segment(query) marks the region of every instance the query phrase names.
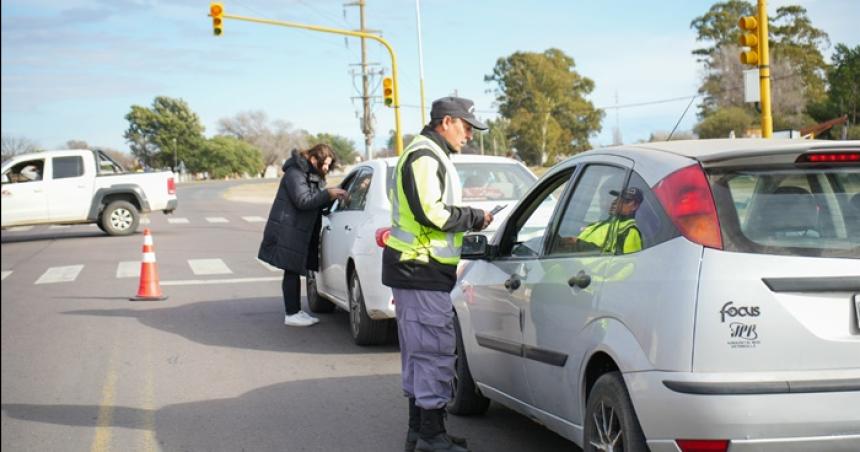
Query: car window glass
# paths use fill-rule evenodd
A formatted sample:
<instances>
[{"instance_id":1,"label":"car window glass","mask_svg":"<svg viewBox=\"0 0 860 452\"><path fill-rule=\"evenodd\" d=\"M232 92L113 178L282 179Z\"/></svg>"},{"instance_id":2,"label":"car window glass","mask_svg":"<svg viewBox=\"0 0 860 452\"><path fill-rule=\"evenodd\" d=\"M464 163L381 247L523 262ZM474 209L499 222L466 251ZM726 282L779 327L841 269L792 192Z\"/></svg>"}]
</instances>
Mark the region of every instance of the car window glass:
<instances>
[{"instance_id":1,"label":"car window glass","mask_svg":"<svg viewBox=\"0 0 860 452\"><path fill-rule=\"evenodd\" d=\"M343 210L363 210L365 206L369 189L373 174L371 170L362 170L355 178L348 190L348 196L344 203L344 207Z\"/></svg>"},{"instance_id":2,"label":"car window glass","mask_svg":"<svg viewBox=\"0 0 860 452\"><path fill-rule=\"evenodd\" d=\"M124 172L122 168L108 156L102 152L98 150L97 155L99 164L98 169L99 174L116 174Z\"/></svg>"},{"instance_id":3,"label":"car window glass","mask_svg":"<svg viewBox=\"0 0 860 452\"><path fill-rule=\"evenodd\" d=\"M557 204L573 172L572 168L547 180L535 191L536 195L532 196L524 208L520 209L515 213L516 217L508 221L511 226L502 241L502 255L508 255L514 257L535 257L540 255L543 246L545 235Z\"/></svg>"},{"instance_id":4,"label":"car window glass","mask_svg":"<svg viewBox=\"0 0 860 452\"><path fill-rule=\"evenodd\" d=\"M626 208L625 213L632 214L632 208L624 197L619 195L623 186L626 171L621 168L602 165L589 165L578 179L573 193L565 207L552 244L549 254L590 253L613 253L616 248L623 247L629 233L630 221L622 221L618 211Z\"/></svg>"},{"instance_id":5,"label":"car window glass","mask_svg":"<svg viewBox=\"0 0 860 452\"><path fill-rule=\"evenodd\" d=\"M454 162L462 187L462 198L463 202L502 200L517 200L521 199L534 182L536 178L521 166L514 163L470 163Z\"/></svg>"},{"instance_id":6,"label":"car window glass","mask_svg":"<svg viewBox=\"0 0 860 452\"><path fill-rule=\"evenodd\" d=\"M21 183L41 181L43 179L44 169L44 159L37 159L35 160L29 160L21 162L11 167L4 175L4 183Z\"/></svg>"},{"instance_id":7,"label":"car window glass","mask_svg":"<svg viewBox=\"0 0 860 452\"><path fill-rule=\"evenodd\" d=\"M855 168L764 168L752 170L713 170L709 175L720 222L724 246L729 250L755 253L831 257L860 257L860 193L860 172Z\"/></svg>"},{"instance_id":8,"label":"car window glass","mask_svg":"<svg viewBox=\"0 0 860 452\"><path fill-rule=\"evenodd\" d=\"M52 167L53 171L52 176L53 179L58 179L78 177L83 175L83 159L79 156L70 156L66 157L54 157L52 160Z\"/></svg>"},{"instance_id":9,"label":"car window glass","mask_svg":"<svg viewBox=\"0 0 860 452\"><path fill-rule=\"evenodd\" d=\"M353 172L346 176L343 180L339 185L339 187L345 190L349 191L352 184L355 180L358 174L357 172ZM329 211L332 212L340 211L345 209L345 202L340 200L335 200L332 205Z\"/></svg>"}]
</instances>

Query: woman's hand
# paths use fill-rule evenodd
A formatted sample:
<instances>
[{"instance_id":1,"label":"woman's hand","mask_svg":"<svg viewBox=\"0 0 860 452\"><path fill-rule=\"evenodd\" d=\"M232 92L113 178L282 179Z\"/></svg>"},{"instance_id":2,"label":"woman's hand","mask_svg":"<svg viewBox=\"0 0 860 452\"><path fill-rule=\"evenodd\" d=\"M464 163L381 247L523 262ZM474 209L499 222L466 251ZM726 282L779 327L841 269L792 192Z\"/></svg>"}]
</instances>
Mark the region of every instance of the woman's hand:
<instances>
[{"instance_id":1,"label":"woman's hand","mask_svg":"<svg viewBox=\"0 0 860 452\"><path fill-rule=\"evenodd\" d=\"M344 189L336 187L325 188L331 200L332 199L345 200L347 197L347 193Z\"/></svg>"}]
</instances>

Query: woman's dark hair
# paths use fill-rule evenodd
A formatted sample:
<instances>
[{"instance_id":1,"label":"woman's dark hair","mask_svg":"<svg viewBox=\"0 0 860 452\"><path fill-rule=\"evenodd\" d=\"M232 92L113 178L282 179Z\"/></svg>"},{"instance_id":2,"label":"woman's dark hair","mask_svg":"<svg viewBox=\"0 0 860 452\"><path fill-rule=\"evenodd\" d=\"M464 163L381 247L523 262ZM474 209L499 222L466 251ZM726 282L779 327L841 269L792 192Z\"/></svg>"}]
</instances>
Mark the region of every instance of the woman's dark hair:
<instances>
[{"instance_id":1,"label":"woman's dark hair","mask_svg":"<svg viewBox=\"0 0 860 452\"><path fill-rule=\"evenodd\" d=\"M337 167L337 157L334 151L328 144L320 143L301 153L306 159L310 159L310 157L314 157L319 162L324 162L327 158L331 158L330 170Z\"/></svg>"}]
</instances>

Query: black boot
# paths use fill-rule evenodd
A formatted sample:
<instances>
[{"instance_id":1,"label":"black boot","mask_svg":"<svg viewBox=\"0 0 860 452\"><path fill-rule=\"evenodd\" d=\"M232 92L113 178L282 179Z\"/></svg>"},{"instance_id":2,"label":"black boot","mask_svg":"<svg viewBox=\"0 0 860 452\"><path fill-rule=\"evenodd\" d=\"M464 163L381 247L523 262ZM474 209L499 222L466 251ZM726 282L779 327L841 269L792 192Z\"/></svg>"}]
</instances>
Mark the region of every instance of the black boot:
<instances>
[{"instance_id":1,"label":"black boot","mask_svg":"<svg viewBox=\"0 0 860 452\"><path fill-rule=\"evenodd\" d=\"M406 452L414 452L418 440L421 421L421 409L415 405L415 398L409 398L409 419L408 426L409 424L404 450Z\"/></svg>"},{"instance_id":2,"label":"black boot","mask_svg":"<svg viewBox=\"0 0 860 452\"><path fill-rule=\"evenodd\" d=\"M415 405L415 398L409 398L409 431L408 429L404 450L406 452L413 452L416 450L417 442L419 438L419 433L421 422L421 409ZM467 447L467 443L465 438L449 435L448 436L450 441L455 444L463 447Z\"/></svg>"},{"instance_id":3,"label":"black boot","mask_svg":"<svg viewBox=\"0 0 860 452\"><path fill-rule=\"evenodd\" d=\"M455 442L446 432L445 427L445 418L446 414L444 408L430 410L424 409L421 410L421 425L416 450L424 452L444 451L451 452L469 452L465 445L465 439L461 438L456 438L459 442ZM462 445L458 443L462 440Z\"/></svg>"}]
</instances>

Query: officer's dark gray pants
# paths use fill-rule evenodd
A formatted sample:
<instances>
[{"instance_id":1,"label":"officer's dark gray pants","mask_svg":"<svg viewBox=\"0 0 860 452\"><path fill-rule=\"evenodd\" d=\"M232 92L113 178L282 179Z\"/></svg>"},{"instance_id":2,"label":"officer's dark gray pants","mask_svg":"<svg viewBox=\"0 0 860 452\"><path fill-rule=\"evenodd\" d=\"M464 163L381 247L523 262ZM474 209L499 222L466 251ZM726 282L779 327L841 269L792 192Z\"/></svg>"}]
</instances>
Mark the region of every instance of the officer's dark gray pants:
<instances>
[{"instance_id":1,"label":"officer's dark gray pants","mask_svg":"<svg viewBox=\"0 0 860 452\"><path fill-rule=\"evenodd\" d=\"M455 345L454 314L449 292L392 288L395 304L401 354L402 374L402 385L405 395L416 399L416 405L424 409L435 409L444 407L452 397L452 385L455 369Z\"/></svg>"}]
</instances>

